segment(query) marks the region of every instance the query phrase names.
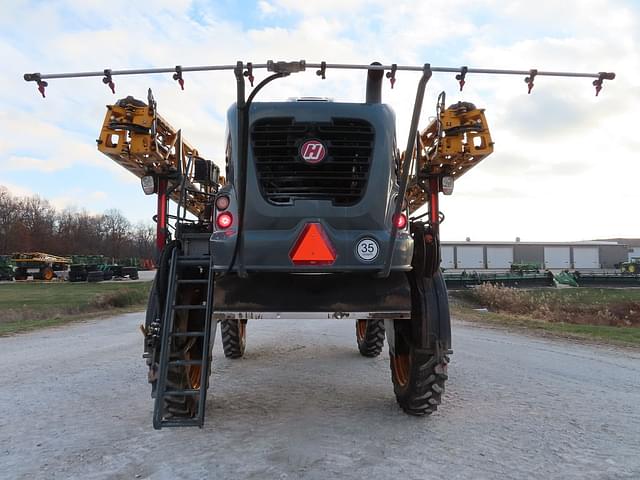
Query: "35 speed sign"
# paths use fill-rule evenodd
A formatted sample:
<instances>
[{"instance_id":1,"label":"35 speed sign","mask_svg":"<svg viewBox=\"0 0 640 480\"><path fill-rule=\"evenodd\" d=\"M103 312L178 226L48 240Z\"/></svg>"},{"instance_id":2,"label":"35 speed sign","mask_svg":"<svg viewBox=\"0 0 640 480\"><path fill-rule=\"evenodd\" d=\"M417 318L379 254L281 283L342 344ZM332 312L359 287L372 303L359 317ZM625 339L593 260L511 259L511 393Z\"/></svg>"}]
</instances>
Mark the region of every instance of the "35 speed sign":
<instances>
[{"instance_id":1,"label":"35 speed sign","mask_svg":"<svg viewBox=\"0 0 640 480\"><path fill-rule=\"evenodd\" d=\"M359 241L356 246L356 251L357 255L361 261L371 261L375 259L378 255L379 251L379 246L376 240L369 238L364 238Z\"/></svg>"}]
</instances>

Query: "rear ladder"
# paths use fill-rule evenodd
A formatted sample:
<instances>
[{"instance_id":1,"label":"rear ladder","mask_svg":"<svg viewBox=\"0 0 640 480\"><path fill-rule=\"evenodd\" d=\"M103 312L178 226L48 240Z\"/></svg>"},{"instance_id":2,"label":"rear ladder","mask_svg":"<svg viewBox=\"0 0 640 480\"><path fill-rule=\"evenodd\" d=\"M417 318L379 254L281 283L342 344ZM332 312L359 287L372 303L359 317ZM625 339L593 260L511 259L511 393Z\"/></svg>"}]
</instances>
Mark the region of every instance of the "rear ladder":
<instances>
[{"instance_id":1,"label":"rear ladder","mask_svg":"<svg viewBox=\"0 0 640 480\"><path fill-rule=\"evenodd\" d=\"M202 427L204 420L208 378L210 373L211 349L215 332L211 332L211 322L213 311L214 272L210 256L184 256L179 247L174 249L171 260L166 300L162 324L158 382L154 408L153 425L155 429L177 426L195 426ZM195 388L173 388L168 385L169 367L191 367L200 366L200 379ZM171 358L171 347L179 337L192 339L195 344L202 338L200 359ZM205 316L202 328L177 331L176 320L181 311L205 310ZM167 412L165 398L172 397L195 397L197 408L193 411L188 411L178 415L174 412ZM199 284L206 287L205 301L195 304L177 303L184 289L195 288ZM184 278L193 276L193 272L199 270L199 278ZM184 275L187 270L190 274Z\"/></svg>"}]
</instances>

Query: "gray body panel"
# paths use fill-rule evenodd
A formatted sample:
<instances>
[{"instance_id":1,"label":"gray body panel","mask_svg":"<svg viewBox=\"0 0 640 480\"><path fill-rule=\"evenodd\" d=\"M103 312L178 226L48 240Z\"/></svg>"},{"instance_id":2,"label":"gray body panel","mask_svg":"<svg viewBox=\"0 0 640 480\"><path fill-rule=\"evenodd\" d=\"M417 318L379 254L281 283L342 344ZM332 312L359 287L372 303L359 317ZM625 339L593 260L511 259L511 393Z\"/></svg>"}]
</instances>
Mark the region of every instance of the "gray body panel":
<instances>
[{"instance_id":1,"label":"gray body panel","mask_svg":"<svg viewBox=\"0 0 640 480\"><path fill-rule=\"evenodd\" d=\"M251 104L250 125L263 118L294 117L296 122L326 122L336 118L351 118L367 120L374 129L375 139L366 188L360 201L351 206L336 206L329 200L306 199L293 201L291 205L276 205L263 198L257 176L254 153L249 145L247 168L247 193L244 226L243 264L246 271L295 272L365 272L380 271L383 266L390 236L394 202L398 191L394 156L397 151L395 139L395 116L391 108L383 104L364 104L321 102L270 102ZM320 223L337 254L336 262L331 265L294 265L290 258L290 251L307 223ZM237 236L237 223L231 229L213 232L210 246L214 261L216 271L226 271L231 261ZM397 271L409 271L413 250L413 242L406 228L398 232L391 269ZM238 169L238 140L236 136L236 111L234 105L228 112L229 133L231 144L231 155L228 162L234 172ZM379 256L369 261L360 260L355 251L358 241L366 237L375 239L379 246ZM237 219L237 176L229 171L230 181L223 189L231 196L232 204L229 210Z\"/></svg>"}]
</instances>

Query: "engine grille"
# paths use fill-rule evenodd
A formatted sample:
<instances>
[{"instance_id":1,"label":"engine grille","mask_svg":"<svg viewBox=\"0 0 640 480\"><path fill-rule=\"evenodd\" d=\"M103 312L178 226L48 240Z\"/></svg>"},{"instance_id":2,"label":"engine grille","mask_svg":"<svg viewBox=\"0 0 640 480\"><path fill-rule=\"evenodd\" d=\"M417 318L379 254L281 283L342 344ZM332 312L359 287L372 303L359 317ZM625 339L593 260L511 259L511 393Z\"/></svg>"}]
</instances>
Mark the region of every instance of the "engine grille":
<instances>
[{"instance_id":1,"label":"engine grille","mask_svg":"<svg viewBox=\"0 0 640 480\"><path fill-rule=\"evenodd\" d=\"M373 150L374 138L374 130L369 122L359 119L335 118L330 122L295 122L293 118L285 117L260 119L252 125L251 140L258 179L263 197L268 201L275 204L290 204L297 199L314 199L331 200L335 206L346 206L356 204L362 197L366 188ZM315 139L322 141L327 149L327 157L318 164L309 164L300 159L299 150L304 141Z\"/></svg>"}]
</instances>

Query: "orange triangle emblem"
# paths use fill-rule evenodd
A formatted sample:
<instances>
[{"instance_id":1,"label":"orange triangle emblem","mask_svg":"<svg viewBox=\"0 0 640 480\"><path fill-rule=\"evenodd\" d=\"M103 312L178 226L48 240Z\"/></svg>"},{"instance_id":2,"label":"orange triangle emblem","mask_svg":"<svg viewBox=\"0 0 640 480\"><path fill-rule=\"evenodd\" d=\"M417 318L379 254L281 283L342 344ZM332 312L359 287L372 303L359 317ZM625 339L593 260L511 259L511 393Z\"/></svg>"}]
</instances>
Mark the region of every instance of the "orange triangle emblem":
<instances>
[{"instance_id":1,"label":"orange triangle emblem","mask_svg":"<svg viewBox=\"0 0 640 480\"><path fill-rule=\"evenodd\" d=\"M335 250L332 245L320 223L310 223L305 226L290 253L290 257L295 265L329 265L334 263L336 258Z\"/></svg>"}]
</instances>

